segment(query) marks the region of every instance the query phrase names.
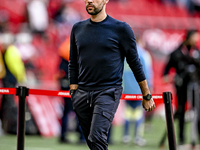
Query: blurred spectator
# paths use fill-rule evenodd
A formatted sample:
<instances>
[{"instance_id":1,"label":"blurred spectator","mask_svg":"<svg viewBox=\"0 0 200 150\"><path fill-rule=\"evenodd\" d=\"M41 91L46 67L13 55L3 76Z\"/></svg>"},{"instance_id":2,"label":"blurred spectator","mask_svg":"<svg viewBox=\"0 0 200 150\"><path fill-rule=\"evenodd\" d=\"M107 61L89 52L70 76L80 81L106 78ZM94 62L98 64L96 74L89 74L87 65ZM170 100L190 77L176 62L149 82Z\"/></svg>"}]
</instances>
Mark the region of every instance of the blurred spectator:
<instances>
[{"instance_id":1,"label":"blurred spectator","mask_svg":"<svg viewBox=\"0 0 200 150\"><path fill-rule=\"evenodd\" d=\"M31 43L33 38L31 34L27 32L21 32L15 35L16 39L15 44L19 51L22 59L25 65L26 70L27 80L28 82L26 84L29 88L34 87L38 84L37 75L40 71L37 67L36 63L37 59L37 55L38 55L37 51L33 44Z\"/></svg>"},{"instance_id":2,"label":"blurred spectator","mask_svg":"<svg viewBox=\"0 0 200 150\"><path fill-rule=\"evenodd\" d=\"M146 140L144 138L143 140L144 124L144 112L142 106L142 101L128 101L127 99L126 103L125 118L124 132L123 141L125 143L129 143L131 139L131 137L129 134L129 129L130 123L135 122L135 128L134 139L134 143L140 146L144 146L146 144ZM152 84L152 72L153 74L152 66L152 62L151 57L148 51L143 48L143 43L139 36L138 35L136 39L138 46L137 44L137 48L142 65L143 65L145 74L150 88L152 87L151 82ZM141 94L141 91L133 74L130 68L127 63L126 61L124 67L123 82L123 86L124 90L123 93L126 94Z\"/></svg>"},{"instance_id":3,"label":"blurred spectator","mask_svg":"<svg viewBox=\"0 0 200 150\"><path fill-rule=\"evenodd\" d=\"M61 122L61 133L60 142L65 143L69 143L69 142L66 138L67 129L68 119L70 112L74 111L73 110L72 103L70 98L64 98L64 107L63 114ZM58 77L60 84L61 90L64 90L69 91L69 87L68 72L68 61L63 58L61 58L61 61L59 67L59 72L58 76L60 77Z\"/></svg>"},{"instance_id":4,"label":"blurred spectator","mask_svg":"<svg viewBox=\"0 0 200 150\"><path fill-rule=\"evenodd\" d=\"M188 9L190 1L191 0L175 0L177 1L177 5L181 7L185 7L183 8Z\"/></svg>"},{"instance_id":5,"label":"blurred spectator","mask_svg":"<svg viewBox=\"0 0 200 150\"><path fill-rule=\"evenodd\" d=\"M63 40L64 38L65 40L66 35L70 34L70 33L72 26L73 25L77 22L81 20L82 18L79 12L74 9L75 8L69 7L68 7L66 2L65 1L61 3L59 8L55 14L53 18L55 20L55 24L57 28L57 32L58 32L57 34L61 40L62 42Z\"/></svg>"},{"instance_id":6,"label":"blurred spectator","mask_svg":"<svg viewBox=\"0 0 200 150\"><path fill-rule=\"evenodd\" d=\"M18 83L23 83L26 79L25 68L19 52L17 48L13 45L14 40L14 36L10 33L0 34L1 51L5 68L5 74L2 78L2 83L4 88L15 88ZM3 95L1 106L1 114L0 112L2 122L2 126L5 132L10 133L16 133L17 125L17 106L15 103L14 99L14 95Z\"/></svg>"},{"instance_id":7,"label":"blurred spectator","mask_svg":"<svg viewBox=\"0 0 200 150\"><path fill-rule=\"evenodd\" d=\"M176 0L161 0L161 2L172 4L176 4Z\"/></svg>"},{"instance_id":8,"label":"blurred spectator","mask_svg":"<svg viewBox=\"0 0 200 150\"><path fill-rule=\"evenodd\" d=\"M200 53L198 49L197 51L196 44L199 39L199 35L197 31L195 30L190 30L189 32L188 30L186 37L184 41L175 51L170 54L169 59L166 65L164 72L164 81L167 82L171 82L173 81L172 76L168 75L171 68L173 68L176 70L176 74L174 80L174 84L175 84L178 101L178 108L175 114L175 118L178 118L179 122L179 136L178 134L180 149L185 142L184 128L185 122L184 117L185 119L185 106L186 102L189 98L188 95L190 90L195 91L195 87L191 87L194 89L189 88L192 82L192 85L198 85L200 74ZM194 99L192 103L192 106L196 106L193 108L199 107L198 104L199 99ZM196 124L194 129L197 134L197 124ZM194 145L196 141L195 142L193 138L192 140L192 144ZM198 96L199 94L199 89L198 87L197 94ZM199 112L199 109L198 112L195 116L198 116Z\"/></svg>"},{"instance_id":9,"label":"blurred spectator","mask_svg":"<svg viewBox=\"0 0 200 150\"><path fill-rule=\"evenodd\" d=\"M58 9L56 10L54 16L53 14L53 19L58 22L64 22L63 17L62 19L62 14L63 12L66 8L67 7L65 2L63 0L59 5Z\"/></svg>"},{"instance_id":10,"label":"blurred spectator","mask_svg":"<svg viewBox=\"0 0 200 150\"><path fill-rule=\"evenodd\" d=\"M36 34L43 35L47 29L49 24L49 20L48 15L47 6L46 6L48 1L46 0L30 0L28 4L27 5L27 17L30 28L32 32Z\"/></svg>"},{"instance_id":11,"label":"blurred spectator","mask_svg":"<svg viewBox=\"0 0 200 150\"><path fill-rule=\"evenodd\" d=\"M61 45L59 48L59 55L61 56L61 60L59 66L59 70L57 74L56 73L56 77L59 81L60 86L61 90L64 90L69 91L69 86L68 71L68 67L70 43L70 37L68 37ZM73 108L71 98L66 98L65 96L64 101L64 105L63 114L61 122L61 131L60 142L63 143L69 143L68 139L66 139L66 136L68 128L69 114L72 112L73 112ZM77 126L76 129L79 133L79 143L86 143L80 127L79 126L77 122Z\"/></svg>"},{"instance_id":12,"label":"blurred spectator","mask_svg":"<svg viewBox=\"0 0 200 150\"><path fill-rule=\"evenodd\" d=\"M67 90L68 92L69 88L68 72L68 68L69 52L69 38L65 41L63 42L59 48L59 54L61 57L61 61L59 65L59 71L56 76L58 77L56 77L59 81L59 83L61 90ZM61 122L61 133L60 142L65 143L69 143L69 141L65 138L67 132L68 116L71 111L73 111L72 103L70 98L64 98L64 107L63 114Z\"/></svg>"},{"instance_id":13,"label":"blurred spectator","mask_svg":"<svg viewBox=\"0 0 200 150\"><path fill-rule=\"evenodd\" d=\"M2 53L0 51L0 79L1 79L5 76L6 72L4 62ZM1 48L0 47L0 49L1 49Z\"/></svg>"},{"instance_id":14,"label":"blurred spectator","mask_svg":"<svg viewBox=\"0 0 200 150\"><path fill-rule=\"evenodd\" d=\"M189 3L189 11L193 14L196 12L200 13L200 0L190 0Z\"/></svg>"},{"instance_id":15,"label":"blurred spectator","mask_svg":"<svg viewBox=\"0 0 200 150\"><path fill-rule=\"evenodd\" d=\"M49 2L48 10L52 12L50 12L51 19L52 21L48 31L50 31L51 27L53 26L55 29L55 36L56 42L53 42L60 45L60 43L61 43L66 39L66 35L69 35L72 28L72 25L81 20L82 18L80 14L77 10L67 4L72 3L71 0L64 0L57 2L57 0L53 0ZM52 30L51 31L52 33Z\"/></svg>"},{"instance_id":16,"label":"blurred spectator","mask_svg":"<svg viewBox=\"0 0 200 150\"><path fill-rule=\"evenodd\" d=\"M9 18L9 16L8 12L2 9L1 11L0 9L0 33L5 33L3 32L7 31L8 22Z\"/></svg>"},{"instance_id":17,"label":"blurred spectator","mask_svg":"<svg viewBox=\"0 0 200 150\"><path fill-rule=\"evenodd\" d=\"M81 16L80 15L76 10L71 7L65 7L65 9L63 11L62 15L63 21L71 25L75 24L76 23L81 20Z\"/></svg>"},{"instance_id":18,"label":"blurred spectator","mask_svg":"<svg viewBox=\"0 0 200 150\"><path fill-rule=\"evenodd\" d=\"M69 6L68 8L66 3L62 3L60 6L60 7L57 11L54 17L55 20L61 23L65 23L64 24L72 26L72 25L81 20L81 17L79 13L74 9L70 7Z\"/></svg>"}]
</instances>

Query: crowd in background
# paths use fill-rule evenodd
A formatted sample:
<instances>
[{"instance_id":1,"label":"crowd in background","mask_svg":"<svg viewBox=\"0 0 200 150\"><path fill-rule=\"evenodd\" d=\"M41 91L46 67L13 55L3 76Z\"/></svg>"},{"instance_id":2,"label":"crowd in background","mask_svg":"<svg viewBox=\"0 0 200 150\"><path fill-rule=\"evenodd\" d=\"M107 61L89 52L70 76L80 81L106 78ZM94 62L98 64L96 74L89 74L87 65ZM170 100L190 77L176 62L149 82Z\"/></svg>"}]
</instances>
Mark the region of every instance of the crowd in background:
<instances>
[{"instance_id":1,"label":"crowd in background","mask_svg":"<svg viewBox=\"0 0 200 150\"><path fill-rule=\"evenodd\" d=\"M194 14L195 12L200 13L200 1L198 0L160 0L161 2L168 3L181 6L186 8L191 14Z\"/></svg>"},{"instance_id":2,"label":"crowd in background","mask_svg":"<svg viewBox=\"0 0 200 150\"><path fill-rule=\"evenodd\" d=\"M29 87L41 87L44 81L49 81L56 82L55 86L52 86L48 88L67 89L69 88L62 85L67 83L66 78L67 71L62 68L59 62L65 62L65 67L67 61L66 54L60 46L61 44L65 49L69 43L65 45L62 44L68 42L66 39L68 38L73 24L85 18L81 13L72 7L67 6L74 1L72 0L59 0L55 1L47 0L30 0L25 3L26 6L24 10L24 20L17 25L10 22L10 16L8 12L0 7L0 46L1 52L0 61L2 61L0 67L1 87L16 87L16 85L26 85ZM132 135L128 134L129 127L133 121L135 125L134 143L143 146L147 143L143 138L145 117L145 114L140 106L141 106L141 102L127 102L127 108L125 112L125 118L124 134L122 141L126 143L130 142ZM151 81L150 86L153 90L153 74L152 58L149 50L145 50L145 45L143 43L142 34L136 36L138 43L138 49L143 65L146 69L145 71L148 76L148 81ZM166 4L170 3L176 5L180 5L186 8L191 14L200 13L200 0L156 0ZM125 64L124 84L125 94L140 94L136 87L129 87L127 79L128 81L129 77L132 81L133 76L129 75L129 69ZM69 99L64 99L66 105L63 112L65 118L62 118L64 129L62 129L61 140L68 143L68 141L64 138L66 130L66 120L67 116L72 109L66 106L71 104ZM2 99L1 105L4 104L6 109L9 105L9 113L12 109L14 112L14 117L16 117L16 106L13 106L14 102L14 98L10 96L3 96ZM11 133L16 132L7 130L9 122L2 122L3 129ZM118 2L125 2L130 0L111 0ZM5 55L6 50L10 57L6 59L7 55ZM80 130L80 140L83 140ZM16 120L13 125L16 129ZM3 113L10 117L11 114ZM1 109L1 113L6 110ZM130 89L134 89L131 93ZM12 84L8 82L13 81ZM12 59L13 56L16 59ZM52 80L56 78L56 81ZM5 105L5 100L7 104Z\"/></svg>"}]
</instances>

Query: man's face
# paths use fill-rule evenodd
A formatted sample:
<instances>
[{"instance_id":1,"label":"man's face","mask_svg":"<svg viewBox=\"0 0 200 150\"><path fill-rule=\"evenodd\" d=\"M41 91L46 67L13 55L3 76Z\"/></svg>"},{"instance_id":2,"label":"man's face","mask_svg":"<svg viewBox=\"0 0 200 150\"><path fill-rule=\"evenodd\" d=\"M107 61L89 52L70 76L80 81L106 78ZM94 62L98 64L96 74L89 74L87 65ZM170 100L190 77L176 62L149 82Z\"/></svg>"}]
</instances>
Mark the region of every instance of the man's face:
<instances>
[{"instance_id":1,"label":"man's face","mask_svg":"<svg viewBox=\"0 0 200 150\"><path fill-rule=\"evenodd\" d=\"M105 5L108 1L109 0L85 0L86 8L86 12L87 10L88 14L92 15L96 15L102 11Z\"/></svg>"},{"instance_id":2,"label":"man's face","mask_svg":"<svg viewBox=\"0 0 200 150\"><path fill-rule=\"evenodd\" d=\"M199 40L200 38L200 36L198 32L197 32L193 34L192 34L190 38L189 39L189 43L191 46L195 46Z\"/></svg>"}]
</instances>

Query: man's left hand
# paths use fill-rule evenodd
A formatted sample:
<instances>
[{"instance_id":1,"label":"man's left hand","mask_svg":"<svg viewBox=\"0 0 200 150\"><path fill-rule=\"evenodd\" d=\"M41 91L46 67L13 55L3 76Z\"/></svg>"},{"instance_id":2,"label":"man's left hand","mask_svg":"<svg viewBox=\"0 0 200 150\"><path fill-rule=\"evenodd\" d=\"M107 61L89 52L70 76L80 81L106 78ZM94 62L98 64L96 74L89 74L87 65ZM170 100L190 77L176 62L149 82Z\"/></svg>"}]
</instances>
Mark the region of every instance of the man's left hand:
<instances>
[{"instance_id":1,"label":"man's left hand","mask_svg":"<svg viewBox=\"0 0 200 150\"><path fill-rule=\"evenodd\" d=\"M142 101L142 105L145 110L149 112L155 109L155 103L152 97L151 100L148 101L148 100L143 99Z\"/></svg>"}]
</instances>

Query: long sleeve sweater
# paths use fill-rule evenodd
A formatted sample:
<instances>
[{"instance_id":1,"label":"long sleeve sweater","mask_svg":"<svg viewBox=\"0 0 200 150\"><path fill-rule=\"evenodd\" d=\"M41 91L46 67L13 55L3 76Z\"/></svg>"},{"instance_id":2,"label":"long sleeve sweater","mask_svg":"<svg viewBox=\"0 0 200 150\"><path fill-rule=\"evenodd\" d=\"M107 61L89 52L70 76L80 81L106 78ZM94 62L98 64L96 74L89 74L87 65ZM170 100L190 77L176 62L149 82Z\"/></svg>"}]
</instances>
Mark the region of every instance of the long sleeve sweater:
<instances>
[{"instance_id":1,"label":"long sleeve sweater","mask_svg":"<svg viewBox=\"0 0 200 150\"><path fill-rule=\"evenodd\" d=\"M122 78L124 65L124 58L126 57L128 63L135 76L137 83L146 79L137 51L135 37L133 32L130 26L126 23L115 19L109 16L107 16L103 21L99 22L94 22L90 19L85 20L77 23L73 26L71 33L70 42L70 48L69 71L69 76L70 84L78 84L80 88L83 88L87 90L93 90L102 89L108 87L117 86L121 86L122 82Z\"/></svg>"}]
</instances>

